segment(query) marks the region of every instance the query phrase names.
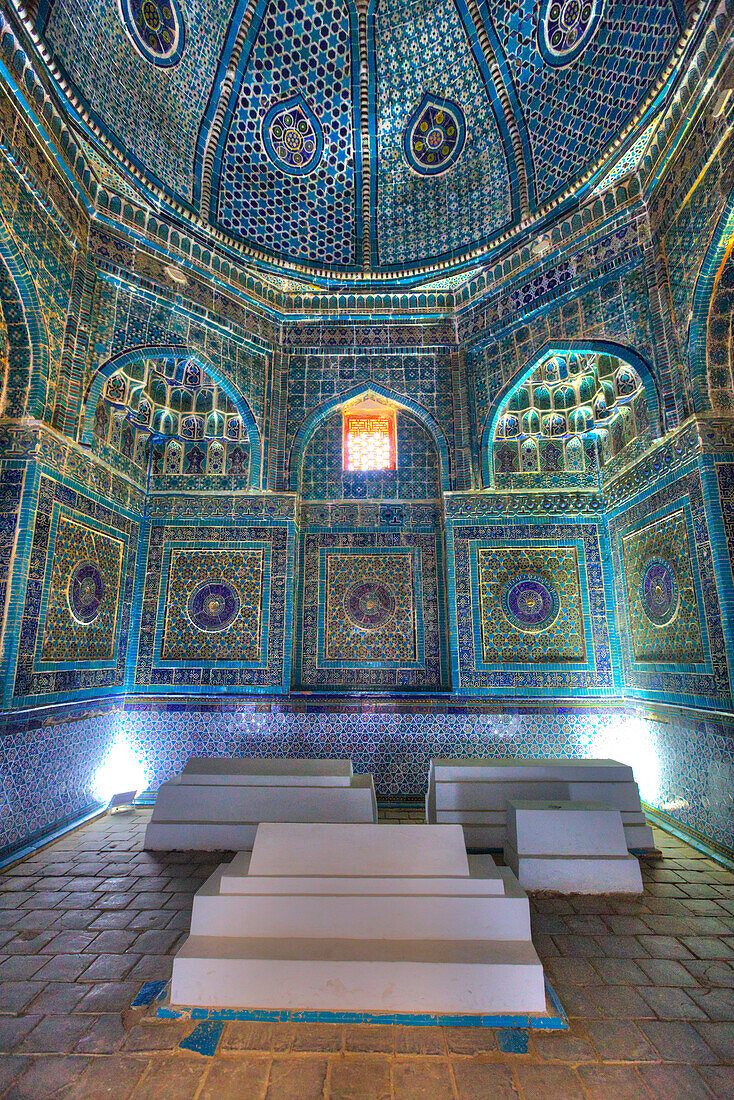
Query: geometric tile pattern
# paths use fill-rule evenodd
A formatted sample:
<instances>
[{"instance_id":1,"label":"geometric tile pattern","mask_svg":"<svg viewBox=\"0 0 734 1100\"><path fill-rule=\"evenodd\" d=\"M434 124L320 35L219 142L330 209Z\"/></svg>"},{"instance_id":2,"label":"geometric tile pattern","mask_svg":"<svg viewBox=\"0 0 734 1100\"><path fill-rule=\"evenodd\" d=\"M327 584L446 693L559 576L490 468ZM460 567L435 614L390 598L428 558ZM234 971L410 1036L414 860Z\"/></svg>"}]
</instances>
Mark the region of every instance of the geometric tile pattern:
<instances>
[{"instance_id":1,"label":"geometric tile pattern","mask_svg":"<svg viewBox=\"0 0 734 1100\"><path fill-rule=\"evenodd\" d=\"M544 692L556 696L581 692L598 695L613 694L616 684L607 616L612 579L601 553L605 543L603 526L595 522L574 523L542 515L534 522L507 522L501 526L487 521L492 499L478 496L470 503L466 517L458 515L450 521L455 569L456 624L453 689L458 692L536 695ZM484 558L484 584L479 569ZM565 619L564 635L558 626Z\"/></svg>"},{"instance_id":2,"label":"geometric tile pattern","mask_svg":"<svg viewBox=\"0 0 734 1100\"><path fill-rule=\"evenodd\" d=\"M628 600L627 611L634 659L641 661L697 662L704 660L697 599L694 585L686 519L683 512L677 512L623 538L622 548Z\"/></svg>"},{"instance_id":3,"label":"geometric tile pattern","mask_svg":"<svg viewBox=\"0 0 734 1100\"><path fill-rule=\"evenodd\" d=\"M210 214L214 222L229 233L268 251L325 263L348 264L353 261L355 205L355 143L351 78L354 64L349 8L333 0L323 0L316 14L307 2L294 2L286 17L278 0L271 0L264 10L252 45L244 49L228 106L228 121L222 132L215 162ZM274 158L268 132L274 119L291 116L271 113L278 106L294 105L297 97L311 153L298 153L304 166L286 166ZM273 63L274 39L277 43L277 64ZM303 140L291 129L296 141Z\"/></svg>"},{"instance_id":4,"label":"geometric tile pattern","mask_svg":"<svg viewBox=\"0 0 734 1100\"><path fill-rule=\"evenodd\" d=\"M416 660L415 620L413 590L413 560L410 551L394 554L326 553L326 600L325 655L328 660L355 662L390 661L401 662Z\"/></svg>"},{"instance_id":5,"label":"geometric tile pattern","mask_svg":"<svg viewBox=\"0 0 734 1100\"><path fill-rule=\"evenodd\" d=\"M155 522L151 527L141 611L134 685L140 690L171 688L197 693L238 689L282 691L287 685L286 648L286 626L290 624L292 595L290 534L287 523L260 524L223 522L193 514L178 523Z\"/></svg>"},{"instance_id":6,"label":"geometric tile pattern","mask_svg":"<svg viewBox=\"0 0 734 1100\"><path fill-rule=\"evenodd\" d=\"M376 230L380 264L411 262L426 256L438 256L496 235L513 215L506 153L493 105L478 68L454 0L441 0L436 4L413 3L408 0L383 0L375 16L376 61L379 73L377 84L377 161ZM449 96L466 120L466 144L453 147L459 163L448 153L446 175L420 175L406 159L404 136L421 113L424 93L431 91L433 101ZM446 67L446 58L450 58L450 74Z\"/></svg>"},{"instance_id":7,"label":"geometric tile pattern","mask_svg":"<svg viewBox=\"0 0 734 1100\"><path fill-rule=\"evenodd\" d=\"M27 581L22 606L18 607L14 628L15 661L13 699L17 706L30 697L41 697L43 702L113 693L122 688L124 683L134 584L139 525L135 518L87 493L73 489L42 473L38 478L37 503L24 551L27 556ZM65 632L71 647L71 656L54 647L54 629ZM77 621L71 624L71 607L67 598L69 580L73 580L72 605L78 609ZM62 534L56 561L52 563L54 535L60 525ZM120 544L124 548L122 566L116 567ZM23 567L16 558L16 568L22 577ZM118 635L110 647L110 635ZM47 648L42 651L45 635Z\"/></svg>"},{"instance_id":8,"label":"geometric tile pattern","mask_svg":"<svg viewBox=\"0 0 734 1100\"><path fill-rule=\"evenodd\" d=\"M263 575L263 550L193 550L173 549L170 554L165 618L161 651L161 660L254 661L260 657L260 628Z\"/></svg>"},{"instance_id":9,"label":"geometric tile pattern","mask_svg":"<svg viewBox=\"0 0 734 1100\"><path fill-rule=\"evenodd\" d=\"M715 516L708 516L700 471L695 465L682 473L675 469L655 483L653 491L621 506L608 516L620 628L618 633L624 688L633 697L664 701L675 704L729 707L731 703L731 685L717 580L714 570L711 540L720 536ZM650 555L650 564L655 567L649 577L648 610L652 610L654 618L665 619L669 612L667 592L690 590L691 596L684 613L689 614L694 601L700 601L697 612L703 652L694 668L690 656L672 656L657 660L636 660L632 647L632 631L626 624L630 606L629 576L626 571L623 538L655 524L656 518L679 514L685 512L687 557L677 553L675 545L665 546L664 553ZM646 473L643 463L642 471L634 471L636 485L644 485ZM658 569L658 562L670 562L670 572ZM660 474L651 468L650 479ZM670 583L670 577L675 578L675 588ZM680 570L683 584L677 578ZM661 593L652 590L661 586ZM720 596L726 598L726 589Z\"/></svg>"},{"instance_id":10,"label":"geometric tile pattern","mask_svg":"<svg viewBox=\"0 0 734 1100\"><path fill-rule=\"evenodd\" d=\"M549 65L537 46L542 5L533 0L502 0L480 6L486 23L496 32L512 77L531 142L538 202L544 201L579 174L617 132L652 85L672 51L680 33L672 4L666 0L651 0L642 7L625 0L610 0L604 5L602 17L592 37L578 40L586 46L572 64Z\"/></svg>"},{"instance_id":11,"label":"geometric tile pattern","mask_svg":"<svg viewBox=\"0 0 734 1100\"><path fill-rule=\"evenodd\" d=\"M110 660L114 657L115 638L124 546L122 541L61 515L58 521L53 551L50 586L43 629L43 637L40 657L44 662L66 662ZM96 592L91 585L97 580Z\"/></svg>"},{"instance_id":12,"label":"geometric tile pattern","mask_svg":"<svg viewBox=\"0 0 734 1100\"><path fill-rule=\"evenodd\" d=\"M118 4L86 4L83 31L88 49L79 50L78 11L75 0L53 0L44 36L58 62L96 113L104 130L112 129L127 152L144 164L172 191L189 200L192 194L192 169L198 131L232 16L232 6L207 3L186 5L186 49L180 62L172 68L159 68L146 61L130 45L128 33L118 13ZM164 128L153 123L148 112L141 106L152 103L166 120Z\"/></svg>"},{"instance_id":13,"label":"geometric tile pattern","mask_svg":"<svg viewBox=\"0 0 734 1100\"><path fill-rule=\"evenodd\" d=\"M485 663L517 663L581 661L586 657L577 552L574 547L527 548L519 547L480 548L478 552L478 569L483 659Z\"/></svg>"},{"instance_id":14,"label":"geometric tile pattern","mask_svg":"<svg viewBox=\"0 0 734 1100\"><path fill-rule=\"evenodd\" d=\"M443 590L441 539L436 533L404 530L337 530L308 530L303 534L299 570L302 581L301 605L294 640L295 683L307 688L338 688L362 690L439 689L446 682L447 660Z\"/></svg>"}]
</instances>

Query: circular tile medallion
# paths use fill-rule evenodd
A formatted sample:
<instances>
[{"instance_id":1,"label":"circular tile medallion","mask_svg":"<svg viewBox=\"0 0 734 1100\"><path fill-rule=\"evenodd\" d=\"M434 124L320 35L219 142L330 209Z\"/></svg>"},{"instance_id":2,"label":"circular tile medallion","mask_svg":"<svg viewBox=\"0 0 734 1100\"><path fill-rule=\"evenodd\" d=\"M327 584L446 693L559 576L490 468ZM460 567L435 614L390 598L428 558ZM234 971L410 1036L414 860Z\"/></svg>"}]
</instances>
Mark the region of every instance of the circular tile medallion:
<instances>
[{"instance_id":1,"label":"circular tile medallion","mask_svg":"<svg viewBox=\"0 0 734 1100\"><path fill-rule=\"evenodd\" d=\"M659 626L667 624L673 619L678 609L680 598L679 587L675 573L669 562L661 558L653 557L646 559L642 569L641 600L644 612L650 621Z\"/></svg>"},{"instance_id":2,"label":"circular tile medallion","mask_svg":"<svg viewBox=\"0 0 734 1100\"><path fill-rule=\"evenodd\" d=\"M538 30L538 48L543 58L549 65L557 67L568 65L576 59L587 46L598 29L601 20L603 4L601 0L545 0L541 8Z\"/></svg>"},{"instance_id":3,"label":"circular tile medallion","mask_svg":"<svg viewBox=\"0 0 734 1100\"><path fill-rule=\"evenodd\" d=\"M239 612L241 603L239 594L233 586L223 581L211 582L207 581L199 585L190 596L187 603L187 612L190 619L201 631L216 632L225 630L233 623Z\"/></svg>"},{"instance_id":4,"label":"circular tile medallion","mask_svg":"<svg viewBox=\"0 0 734 1100\"><path fill-rule=\"evenodd\" d=\"M182 12L177 0L119 0L120 14L131 41L144 58L158 67L168 68L178 63L182 57L185 45L185 25Z\"/></svg>"},{"instance_id":5,"label":"circular tile medallion","mask_svg":"<svg viewBox=\"0 0 734 1100\"><path fill-rule=\"evenodd\" d=\"M395 597L389 587L383 583L371 581L361 581L353 584L347 589L344 598L344 606L349 619L356 625L365 630L375 630L383 626L393 618L397 605Z\"/></svg>"},{"instance_id":6,"label":"circular tile medallion","mask_svg":"<svg viewBox=\"0 0 734 1100\"><path fill-rule=\"evenodd\" d=\"M558 593L548 583L544 578L536 575L527 575L514 578L504 588L501 595L501 606L506 618L516 627L525 632L538 632L548 629L557 618L560 608Z\"/></svg>"},{"instance_id":7,"label":"circular tile medallion","mask_svg":"<svg viewBox=\"0 0 734 1100\"><path fill-rule=\"evenodd\" d=\"M74 568L69 581L67 596L69 606L71 613L76 620L83 625L89 625L96 619L99 614L105 591L105 585L99 569L95 563L86 560L78 563Z\"/></svg>"}]
</instances>

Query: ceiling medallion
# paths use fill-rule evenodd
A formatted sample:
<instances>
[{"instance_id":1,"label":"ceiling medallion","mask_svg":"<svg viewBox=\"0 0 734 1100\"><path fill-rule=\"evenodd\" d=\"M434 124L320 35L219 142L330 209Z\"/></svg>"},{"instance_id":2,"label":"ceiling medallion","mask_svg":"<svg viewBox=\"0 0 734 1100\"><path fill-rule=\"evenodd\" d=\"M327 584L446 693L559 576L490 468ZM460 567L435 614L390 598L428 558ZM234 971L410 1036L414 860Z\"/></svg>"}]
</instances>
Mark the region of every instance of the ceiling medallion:
<instances>
[{"instance_id":1,"label":"ceiling medallion","mask_svg":"<svg viewBox=\"0 0 734 1100\"><path fill-rule=\"evenodd\" d=\"M600 24L603 8L603 0L544 0L540 12L538 30L538 49L545 61L551 66L560 67L569 65L581 54L597 31Z\"/></svg>"},{"instance_id":2,"label":"ceiling medallion","mask_svg":"<svg viewBox=\"0 0 734 1100\"><path fill-rule=\"evenodd\" d=\"M501 595L501 604L504 615L514 626L525 632L534 633L546 630L555 622L560 610L560 603L558 593L545 578L537 575L525 575L512 579L503 589Z\"/></svg>"},{"instance_id":3,"label":"ceiling medallion","mask_svg":"<svg viewBox=\"0 0 734 1100\"><path fill-rule=\"evenodd\" d=\"M166 68L176 65L181 59L185 45L185 23L179 3L175 0L119 0L119 10L122 21L134 46L145 59L157 67Z\"/></svg>"},{"instance_id":4,"label":"ceiling medallion","mask_svg":"<svg viewBox=\"0 0 734 1100\"><path fill-rule=\"evenodd\" d=\"M404 133L403 146L406 159L410 167L420 175L432 176L444 173L456 163L463 149L466 136L466 125L462 109L454 102L426 93L417 109L408 120Z\"/></svg>"},{"instance_id":5,"label":"ceiling medallion","mask_svg":"<svg viewBox=\"0 0 734 1100\"><path fill-rule=\"evenodd\" d=\"M324 143L323 132L320 123L301 95L297 95L275 105L267 112L262 125L262 139L268 156L278 168L290 175L303 175L313 172L321 161Z\"/></svg>"}]
</instances>

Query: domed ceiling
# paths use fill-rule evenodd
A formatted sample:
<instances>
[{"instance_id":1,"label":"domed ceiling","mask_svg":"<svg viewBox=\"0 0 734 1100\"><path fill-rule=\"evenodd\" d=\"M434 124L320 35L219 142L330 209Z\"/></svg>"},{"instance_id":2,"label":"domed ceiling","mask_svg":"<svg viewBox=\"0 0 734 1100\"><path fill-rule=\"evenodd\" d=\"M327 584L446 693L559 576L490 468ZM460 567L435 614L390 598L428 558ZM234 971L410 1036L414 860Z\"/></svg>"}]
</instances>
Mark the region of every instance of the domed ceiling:
<instances>
[{"instance_id":1,"label":"domed ceiling","mask_svg":"<svg viewBox=\"0 0 734 1100\"><path fill-rule=\"evenodd\" d=\"M545 205L573 192L581 177L658 89L683 28L682 0L495 0L359 0L346 0L40 0L36 28L91 121L152 187L264 259L315 269L401 272L482 249Z\"/></svg>"}]
</instances>

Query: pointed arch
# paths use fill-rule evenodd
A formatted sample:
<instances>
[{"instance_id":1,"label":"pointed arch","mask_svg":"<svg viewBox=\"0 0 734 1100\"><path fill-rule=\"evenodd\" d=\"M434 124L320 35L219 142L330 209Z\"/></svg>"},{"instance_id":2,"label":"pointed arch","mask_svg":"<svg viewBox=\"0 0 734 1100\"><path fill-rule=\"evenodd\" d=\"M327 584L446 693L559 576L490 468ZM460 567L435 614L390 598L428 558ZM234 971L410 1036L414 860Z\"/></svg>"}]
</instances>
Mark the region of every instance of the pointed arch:
<instances>
[{"instance_id":1,"label":"pointed arch","mask_svg":"<svg viewBox=\"0 0 734 1100\"><path fill-rule=\"evenodd\" d=\"M27 278L28 268L14 240L0 220L0 303L8 332L8 374L3 406L5 416L20 417L25 414L41 419L45 411L49 375L48 338L38 297L31 279Z\"/></svg>"},{"instance_id":2,"label":"pointed arch","mask_svg":"<svg viewBox=\"0 0 734 1100\"><path fill-rule=\"evenodd\" d=\"M288 469L286 473L291 491L297 492L300 468L306 446L319 425L335 411L347 403L369 394L383 398L396 406L410 412L420 420L431 436L438 452L441 474L441 487L444 492L451 490L451 474L449 449L441 427L424 407L408 398L399 394L380 384L372 382L359 385L334 397L312 411L298 429L290 452Z\"/></svg>"},{"instance_id":3,"label":"pointed arch","mask_svg":"<svg viewBox=\"0 0 734 1100\"><path fill-rule=\"evenodd\" d=\"M688 343L689 369L691 382L693 410L698 413L711 407L708 380L708 325L710 309L715 297L718 282L734 244L734 190L732 190L717 224L714 234L707 250L694 287L693 302Z\"/></svg>"},{"instance_id":4,"label":"pointed arch","mask_svg":"<svg viewBox=\"0 0 734 1100\"><path fill-rule=\"evenodd\" d=\"M119 369L139 360L150 359L186 358L195 361L207 375L221 387L235 407L248 435L250 452L248 487L252 491L260 488L261 466L261 441L256 421L248 403L241 393L233 384L211 361L200 349L191 349L183 345L161 345L157 346L142 346L128 350L112 358L97 369L90 383L85 396L80 427L80 442L85 445L92 445L95 410L106 380Z\"/></svg>"},{"instance_id":5,"label":"pointed arch","mask_svg":"<svg viewBox=\"0 0 734 1100\"><path fill-rule=\"evenodd\" d=\"M494 479L491 451L491 445L502 408L511 391L524 382L544 358L550 354L562 355L569 352L585 354L607 354L627 363L635 369L643 383L651 426L656 437L663 434L663 425L660 396L657 385L649 365L643 357L626 346L605 340L575 340L561 341L553 340L546 343L534 352L526 364L510 381L506 383L495 397L485 419L481 437L481 446L480 450L483 488L493 487Z\"/></svg>"}]
</instances>

